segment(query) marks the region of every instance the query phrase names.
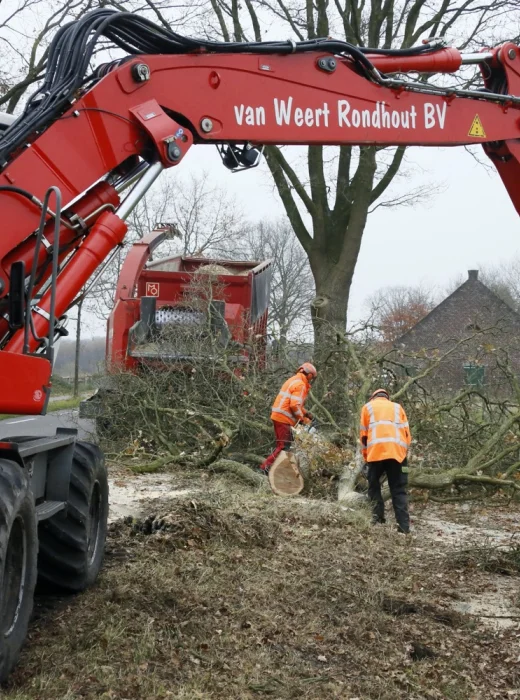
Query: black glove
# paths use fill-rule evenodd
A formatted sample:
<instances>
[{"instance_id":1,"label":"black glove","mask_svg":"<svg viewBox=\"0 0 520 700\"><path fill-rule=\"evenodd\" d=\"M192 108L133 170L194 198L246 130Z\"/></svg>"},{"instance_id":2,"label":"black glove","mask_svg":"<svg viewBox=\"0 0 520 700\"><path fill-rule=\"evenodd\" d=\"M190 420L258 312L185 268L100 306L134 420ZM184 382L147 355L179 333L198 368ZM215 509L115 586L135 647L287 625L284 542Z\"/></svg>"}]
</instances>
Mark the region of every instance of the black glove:
<instances>
[{"instance_id":1,"label":"black glove","mask_svg":"<svg viewBox=\"0 0 520 700\"><path fill-rule=\"evenodd\" d=\"M313 415L310 411L306 411L305 417L312 421L314 420L314 416Z\"/></svg>"}]
</instances>

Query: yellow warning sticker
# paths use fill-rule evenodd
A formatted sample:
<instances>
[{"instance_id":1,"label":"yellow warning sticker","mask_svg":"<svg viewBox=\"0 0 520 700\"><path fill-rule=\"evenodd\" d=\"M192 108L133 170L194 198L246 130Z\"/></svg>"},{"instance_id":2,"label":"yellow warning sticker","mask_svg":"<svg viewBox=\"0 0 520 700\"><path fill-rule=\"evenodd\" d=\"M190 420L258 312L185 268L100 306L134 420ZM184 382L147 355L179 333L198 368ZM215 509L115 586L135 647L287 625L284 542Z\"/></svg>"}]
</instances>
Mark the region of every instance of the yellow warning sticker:
<instances>
[{"instance_id":1,"label":"yellow warning sticker","mask_svg":"<svg viewBox=\"0 0 520 700\"><path fill-rule=\"evenodd\" d=\"M480 138L486 138L486 134L482 123L479 116L478 117L478 113L473 120L471 127L468 133L469 136Z\"/></svg>"}]
</instances>

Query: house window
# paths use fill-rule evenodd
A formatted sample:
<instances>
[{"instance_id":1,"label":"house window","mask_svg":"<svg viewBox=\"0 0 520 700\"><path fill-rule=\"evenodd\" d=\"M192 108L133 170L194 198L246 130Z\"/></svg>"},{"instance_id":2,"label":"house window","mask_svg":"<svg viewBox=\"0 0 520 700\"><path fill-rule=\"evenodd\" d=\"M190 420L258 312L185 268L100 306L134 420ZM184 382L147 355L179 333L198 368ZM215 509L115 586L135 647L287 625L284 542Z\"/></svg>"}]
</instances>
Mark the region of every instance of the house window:
<instances>
[{"instance_id":1,"label":"house window","mask_svg":"<svg viewBox=\"0 0 520 700\"><path fill-rule=\"evenodd\" d=\"M485 380L485 367L480 365L470 363L463 366L464 372L465 384L469 386L478 387L483 387Z\"/></svg>"}]
</instances>

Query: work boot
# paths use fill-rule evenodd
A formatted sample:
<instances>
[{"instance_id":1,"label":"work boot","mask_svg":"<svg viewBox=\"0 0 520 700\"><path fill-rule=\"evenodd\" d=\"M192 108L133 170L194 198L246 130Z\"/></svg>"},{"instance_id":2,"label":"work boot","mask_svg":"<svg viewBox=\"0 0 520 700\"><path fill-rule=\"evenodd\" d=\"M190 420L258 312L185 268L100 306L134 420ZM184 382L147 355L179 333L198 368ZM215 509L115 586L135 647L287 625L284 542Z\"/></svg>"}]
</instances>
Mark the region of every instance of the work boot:
<instances>
[{"instance_id":1,"label":"work boot","mask_svg":"<svg viewBox=\"0 0 520 700\"><path fill-rule=\"evenodd\" d=\"M410 534L410 530L409 527L404 527L400 525L397 525L397 529L398 533L402 534L406 534L406 535Z\"/></svg>"}]
</instances>

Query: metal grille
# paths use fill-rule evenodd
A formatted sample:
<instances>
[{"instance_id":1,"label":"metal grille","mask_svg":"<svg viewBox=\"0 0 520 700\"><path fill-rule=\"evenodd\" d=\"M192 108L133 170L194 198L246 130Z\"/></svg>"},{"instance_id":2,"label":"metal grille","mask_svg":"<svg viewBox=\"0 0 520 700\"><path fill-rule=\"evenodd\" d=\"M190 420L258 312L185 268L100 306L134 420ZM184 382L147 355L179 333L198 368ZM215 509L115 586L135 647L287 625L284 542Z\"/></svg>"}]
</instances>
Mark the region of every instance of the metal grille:
<instances>
[{"instance_id":1,"label":"metal grille","mask_svg":"<svg viewBox=\"0 0 520 700\"><path fill-rule=\"evenodd\" d=\"M184 309L168 308L164 308L156 311L155 316L155 322L158 327L162 328L167 325L172 325L195 326L202 325L204 321L204 315L202 312L192 311Z\"/></svg>"}]
</instances>

